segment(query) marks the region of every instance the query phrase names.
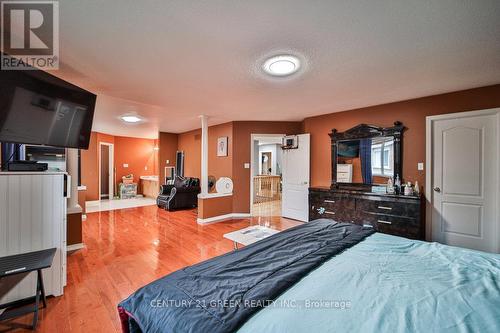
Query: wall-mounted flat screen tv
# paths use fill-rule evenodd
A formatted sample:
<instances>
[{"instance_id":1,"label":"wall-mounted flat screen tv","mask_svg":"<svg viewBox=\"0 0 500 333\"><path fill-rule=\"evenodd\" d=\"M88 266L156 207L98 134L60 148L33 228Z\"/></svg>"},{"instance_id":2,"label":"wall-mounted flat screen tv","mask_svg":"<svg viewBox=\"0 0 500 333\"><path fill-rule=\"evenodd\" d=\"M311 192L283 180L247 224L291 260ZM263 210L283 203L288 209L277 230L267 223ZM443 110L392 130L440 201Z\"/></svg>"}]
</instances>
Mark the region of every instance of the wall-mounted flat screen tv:
<instances>
[{"instance_id":1,"label":"wall-mounted flat screen tv","mask_svg":"<svg viewBox=\"0 0 500 333\"><path fill-rule=\"evenodd\" d=\"M88 149L96 100L96 95L45 72L40 70L0 70L0 142L44 145L71 148Z\"/></svg>"}]
</instances>

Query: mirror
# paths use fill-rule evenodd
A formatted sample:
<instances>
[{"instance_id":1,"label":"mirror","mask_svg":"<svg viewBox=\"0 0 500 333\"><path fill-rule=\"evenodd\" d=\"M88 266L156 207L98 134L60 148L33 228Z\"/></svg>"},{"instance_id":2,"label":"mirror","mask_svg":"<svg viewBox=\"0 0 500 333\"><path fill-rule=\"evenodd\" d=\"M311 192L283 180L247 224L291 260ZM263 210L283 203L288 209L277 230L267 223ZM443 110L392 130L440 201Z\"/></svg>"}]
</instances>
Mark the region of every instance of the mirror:
<instances>
[{"instance_id":1,"label":"mirror","mask_svg":"<svg viewBox=\"0 0 500 333\"><path fill-rule=\"evenodd\" d=\"M261 159L261 175L271 175L272 171L272 152L262 152Z\"/></svg>"},{"instance_id":2,"label":"mirror","mask_svg":"<svg viewBox=\"0 0 500 333\"><path fill-rule=\"evenodd\" d=\"M332 140L332 186L346 185L347 184L357 186L386 185L389 178L394 178L397 174L402 180L401 149L401 144L402 134L404 127L401 122L396 122L394 127L387 128L383 128L370 125L361 124L345 132L338 132L334 129L330 135Z\"/></svg>"},{"instance_id":3,"label":"mirror","mask_svg":"<svg viewBox=\"0 0 500 333\"><path fill-rule=\"evenodd\" d=\"M351 183L374 184L387 184L388 177L394 177L394 137L381 137L379 138L367 138L355 140L338 141L337 146L337 183Z\"/></svg>"}]
</instances>

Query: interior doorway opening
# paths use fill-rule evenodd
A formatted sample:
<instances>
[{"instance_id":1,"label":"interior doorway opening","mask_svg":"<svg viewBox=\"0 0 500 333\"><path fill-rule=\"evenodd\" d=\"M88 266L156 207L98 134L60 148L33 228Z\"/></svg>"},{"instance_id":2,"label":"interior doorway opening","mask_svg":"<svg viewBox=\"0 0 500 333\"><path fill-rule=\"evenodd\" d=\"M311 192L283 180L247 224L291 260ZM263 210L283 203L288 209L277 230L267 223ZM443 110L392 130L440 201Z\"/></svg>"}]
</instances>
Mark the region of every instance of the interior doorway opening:
<instances>
[{"instance_id":1,"label":"interior doorway opening","mask_svg":"<svg viewBox=\"0 0 500 333\"><path fill-rule=\"evenodd\" d=\"M113 151L114 145L109 143L100 142L99 147L99 200L113 199L115 191L114 190L114 153Z\"/></svg>"},{"instance_id":2,"label":"interior doorway opening","mask_svg":"<svg viewBox=\"0 0 500 333\"><path fill-rule=\"evenodd\" d=\"M281 144L284 134L252 134L251 139L251 186L250 204L252 216L281 216L282 196L282 153Z\"/></svg>"}]
</instances>

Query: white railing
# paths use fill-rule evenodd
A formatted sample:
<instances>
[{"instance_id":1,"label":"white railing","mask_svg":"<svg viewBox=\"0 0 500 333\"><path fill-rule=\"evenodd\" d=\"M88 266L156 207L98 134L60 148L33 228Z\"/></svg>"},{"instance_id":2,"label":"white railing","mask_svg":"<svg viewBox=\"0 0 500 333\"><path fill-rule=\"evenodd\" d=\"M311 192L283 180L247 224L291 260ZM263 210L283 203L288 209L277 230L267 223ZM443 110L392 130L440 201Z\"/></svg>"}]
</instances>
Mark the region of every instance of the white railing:
<instances>
[{"instance_id":1,"label":"white railing","mask_svg":"<svg viewBox=\"0 0 500 333\"><path fill-rule=\"evenodd\" d=\"M260 175L253 177L253 202L258 203L272 201L281 199L281 176L269 175Z\"/></svg>"}]
</instances>

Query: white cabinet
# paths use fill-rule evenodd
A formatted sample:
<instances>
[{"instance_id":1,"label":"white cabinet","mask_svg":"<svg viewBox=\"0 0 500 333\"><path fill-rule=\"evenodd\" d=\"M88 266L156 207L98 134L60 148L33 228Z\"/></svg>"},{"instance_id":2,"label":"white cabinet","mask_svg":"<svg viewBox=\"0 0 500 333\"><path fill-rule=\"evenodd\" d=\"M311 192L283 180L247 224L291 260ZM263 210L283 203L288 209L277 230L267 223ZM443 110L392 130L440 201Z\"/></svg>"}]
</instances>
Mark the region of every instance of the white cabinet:
<instances>
[{"instance_id":1,"label":"white cabinet","mask_svg":"<svg viewBox=\"0 0 500 333\"><path fill-rule=\"evenodd\" d=\"M58 296L63 294L63 288L66 282L66 199L64 194L65 190L65 174L58 172L32 172L26 173L0 172L0 256L5 256L51 248L57 248L52 267L43 271L46 295ZM0 304L34 295L36 283L36 272L24 276L20 275L3 279L0 285Z\"/></svg>"}]
</instances>

